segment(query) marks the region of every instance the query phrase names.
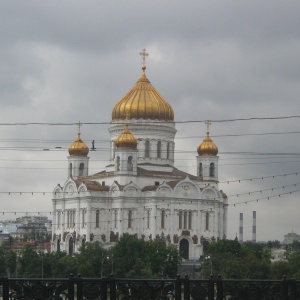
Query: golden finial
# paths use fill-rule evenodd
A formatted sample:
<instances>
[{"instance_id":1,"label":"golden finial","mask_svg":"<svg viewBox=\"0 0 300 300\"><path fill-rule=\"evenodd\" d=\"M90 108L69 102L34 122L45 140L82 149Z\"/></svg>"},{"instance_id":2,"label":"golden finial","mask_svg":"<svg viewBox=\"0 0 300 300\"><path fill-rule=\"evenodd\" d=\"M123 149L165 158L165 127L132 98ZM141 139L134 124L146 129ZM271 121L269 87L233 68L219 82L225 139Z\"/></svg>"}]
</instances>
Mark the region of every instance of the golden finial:
<instances>
[{"instance_id":1,"label":"golden finial","mask_svg":"<svg viewBox=\"0 0 300 300\"><path fill-rule=\"evenodd\" d=\"M146 66L145 61L147 56L149 56L149 54L147 53L145 48L139 53L142 57L142 68L143 72L145 72Z\"/></svg>"},{"instance_id":2,"label":"golden finial","mask_svg":"<svg viewBox=\"0 0 300 300\"><path fill-rule=\"evenodd\" d=\"M209 134L209 128L211 124L211 121L209 120L208 119L205 123L207 127L207 133L206 131L208 137Z\"/></svg>"},{"instance_id":3,"label":"golden finial","mask_svg":"<svg viewBox=\"0 0 300 300\"><path fill-rule=\"evenodd\" d=\"M78 137L80 137L81 131L80 133L80 128L82 125L83 124L79 121L77 124L78 128Z\"/></svg>"}]
</instances>

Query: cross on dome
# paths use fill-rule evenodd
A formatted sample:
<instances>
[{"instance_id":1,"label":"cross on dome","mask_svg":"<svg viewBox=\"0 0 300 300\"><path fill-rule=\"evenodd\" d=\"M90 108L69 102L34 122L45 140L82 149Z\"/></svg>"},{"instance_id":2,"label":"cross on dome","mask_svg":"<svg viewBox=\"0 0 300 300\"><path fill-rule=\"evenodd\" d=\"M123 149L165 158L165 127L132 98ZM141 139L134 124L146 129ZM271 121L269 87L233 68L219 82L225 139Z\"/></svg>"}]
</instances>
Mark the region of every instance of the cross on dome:
<instances>
[{"instance_id":1,"label":"cross on dome","mask_svg":"<svg viewBox=\"0 0 300 300\"><path fill-rule=\"evenodd\" d=\"M209 135L209 128L211 124L211 121L209 120L208 119L205 123L207 127L207 133L206 131L207 135Z\"/></svg>"},{"instance_id":2,"label":"cross on dome","mask_svg":"<svg viewBox=\"0 0 300 300\"><path fill-rule=\"evenodd\" d=\"M145 48L139 53L142 57L142 70L145 71L146 67L145 60L146 62L146 57L150 56L149 55L149 53L147 53Z\"/></svg>"},{"instance_id":3,"label":"cross on dome","mask_svg":"<svg viewBox=\"0 0 300 300\"><path fill-rule=\"evenodd\" d=\"M78 127L78 135L80 138L81 130L80 132L80 127L82 127L82 123L80 121L76 124Z\"/></svg>"}]
</instances>

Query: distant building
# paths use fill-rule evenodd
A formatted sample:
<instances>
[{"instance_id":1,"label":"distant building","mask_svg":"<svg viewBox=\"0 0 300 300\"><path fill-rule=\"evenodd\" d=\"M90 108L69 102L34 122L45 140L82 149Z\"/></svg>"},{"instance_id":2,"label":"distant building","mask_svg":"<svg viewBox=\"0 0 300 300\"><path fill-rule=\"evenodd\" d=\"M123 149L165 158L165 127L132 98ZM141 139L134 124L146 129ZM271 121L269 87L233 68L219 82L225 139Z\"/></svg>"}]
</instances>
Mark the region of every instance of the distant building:
<instances>
[{"instance_id":1,"label":"distant building","mask_svg":"<svg viewBox=\"0 0 300 300\"><path fill-rule=\"evenodd\" d=\"M271 262L282 261L286 261L286 250L281 248L277 249L273 248L272 250L271 248Z\"/></svg>"},{"instance_id":2,"label":"distant building","mask_svg":"<svg viewBox=\"0 0 300 300\"><path fill-rule=\"evenodd\" d=\"M296 241L300 242L300 235L297 234L293 232L292 232L290 233L289 233L285 235L284 234L284 239L283 244L291 244L295 241Z\"/></svg>"}]
</instances>

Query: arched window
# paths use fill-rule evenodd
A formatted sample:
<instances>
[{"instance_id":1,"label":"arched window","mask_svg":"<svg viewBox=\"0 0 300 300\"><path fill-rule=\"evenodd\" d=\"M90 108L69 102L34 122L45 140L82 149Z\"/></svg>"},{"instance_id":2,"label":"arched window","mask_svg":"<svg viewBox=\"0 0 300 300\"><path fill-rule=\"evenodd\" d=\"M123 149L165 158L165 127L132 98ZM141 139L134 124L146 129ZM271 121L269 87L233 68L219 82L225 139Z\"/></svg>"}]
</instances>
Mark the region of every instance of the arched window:
<instances>
[{"instance_id":1,"label":"arched window","mask_svg":"<svg viewBox=\"0 0 300 300\"><path fill-rule=\"evenodd\" d=\"M96 210L96 214L95 227L98 228L99 228L100 220L100 211L98 210Z\"/></svg>"},{"instance_id":2,"label":"arched window","mask_svg":"<svg viewBox=\"0 0 300 300\"><path fill-rule=\"evenodd\" d=\"M210 163L210 173L209 171L210 177L214 177L215 175L215 167L214 163Z\"/></svg>"},{"instance_id":3,"label":"arched window","mask_svg":"<svg viewBox=\"0 0 300 300\"><path fill-rule=\"evenodd\" d=\"M161 228L165 228L165 211L163 208L161 211Z\"/></svg>"},{"instance_id":4,"label":"arched window","mask_svg":"<svg viewBox=\"0 0 300 300\"><path fill-rule=\"evenodd\" d=\"M167 159L171 158L170 157L170 144L168 141L167 146Z\"/></svg>"},{"instance_id":5,"label":"arched window","mask_svg":"<svg viewBox=\"0 0 300 300\"><path fill-rule=\"evenodd\" d=\"M127 166L127 170L129 171L133 171L133 157L131 156L128 157Z\"/></svg>"},{"instance_id":6,"label":"arched window","mask_svg":"<svg viewBox=\"0 0 300 300\"><path fill-rule=\"evenodd\" d=\"M161 141L158 141L157 146L157 158L161 158Z\"/></svg>"},{"instance_id":7,"label":"arched window","mask_svg":"<svg viewBox=\"0 0 300 300\"><path fill-rule=\"evenodd\" d=\"M116 170L119 171L120 171L120 158L121 157L117 156L116 161Z\"/></svg>"},{"instance_id":8,"label":"arched window","mask_svg":"<svg viewBox=\"0 0 300 300\"><path fill-rule=\"evenodd\" d=\"M150 156L150 141L148 140L146 140L145 145L145 158L149 158Z\"/></svg>"},{"instance_id":9,"label":"arched window","mask_svg":"<svg viewBox=\"0 0 300 300\"><path fill-rule=\"evenodd\" d=\"M199 163L199 177L203 177L203 164L201 163Z\"/></svg>"},{"instance_id":10,"label":"arched window","mask_svg":"<svg viewBox=\"0 0 300 300\"><path fill-rule=\"evenodd\" d=\"M83 175L84 167L84 163L80 163L79 172L79 176L82 176Z\"/></svg>"},{"instance_id":11,"label":"arched window","mask_svg":"<svg viewBox=\"0 0 300 300\"><path fill-rule=\"evenodd\" d=\"M205 221L205 230L209 230L209 214L207 211Z\"/></svg>"},{"instance_id":12,"label":"arched window","mask_svg":"<svg viewBox=\"0 0 300 300\"><path fill-rule=\"evenodd\" d=\"M128 228L132 228L132 210L129 210L128 213Z\"/></svg>"}]
</instances>

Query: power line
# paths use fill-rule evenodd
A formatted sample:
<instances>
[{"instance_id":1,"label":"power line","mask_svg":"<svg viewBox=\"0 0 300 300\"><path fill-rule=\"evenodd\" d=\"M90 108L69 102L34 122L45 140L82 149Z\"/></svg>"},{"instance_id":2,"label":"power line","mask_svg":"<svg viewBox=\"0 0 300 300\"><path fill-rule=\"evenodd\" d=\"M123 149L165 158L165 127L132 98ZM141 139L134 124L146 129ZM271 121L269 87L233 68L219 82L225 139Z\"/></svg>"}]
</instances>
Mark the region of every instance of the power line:
<instances>
[{"instance_id":1,"label":"power line","mask_svg":"<svg viewBox=\"0 0 300 300\"><path fill-rule=\"evenodd\" d=\"M233 122L242 121L265 120L280 120L287 119L300 118L300 116L298 115L293 115L291 116L268 117L258 117L242 118L228 119L214 120L210 120L211 122L218 123ZM0 126L26 126L30 125L51 126L71 126L78 125L78 122L72 123L67 123L61 122L57 123L47 122L25 122L21 123L17 122L19 123L0 123ZM154 123L160 124L167 123L165 124L176 123L180 124L195 123L204 123L208 120L198 120L176 121L172 121L174 122L166 121L158 121L152 120L148 123L152 124L156 124ZM124 121L122 122L114 122L107 121L103 122L81 122L81 124L86 125L114 125L123 124L124 126Z\"/></svg>"}]
</instances>

